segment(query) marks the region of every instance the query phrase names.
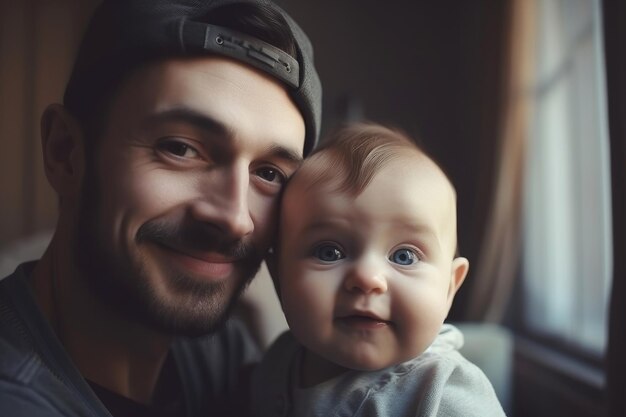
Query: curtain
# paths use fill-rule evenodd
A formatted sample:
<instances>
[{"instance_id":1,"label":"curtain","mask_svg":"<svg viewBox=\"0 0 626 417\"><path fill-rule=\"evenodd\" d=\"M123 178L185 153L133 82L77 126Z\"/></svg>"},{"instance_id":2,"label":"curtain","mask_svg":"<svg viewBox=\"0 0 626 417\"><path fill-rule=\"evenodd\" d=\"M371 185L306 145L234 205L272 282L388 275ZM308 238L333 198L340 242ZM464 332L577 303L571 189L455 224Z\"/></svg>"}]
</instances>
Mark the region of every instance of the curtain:
<instances>
[{"instance_id":1,"label":"curtain","mask_svg":"<svg viewBox=\"0 0 626 417\"><path fill-rule=\"evenodd\" d=\"M494 153L495 165L493 185L480 252L474 275L475 280L468 295L466 318L470 320L494 322L500 322L510 298L517 272L521 240L520 232L522 185L525 145L526 141L533 66L534 2L523 0L510 0L508 14L509 29L504 57L505 61L502 66L504 72L499 119L497 149Z\"/></svg>"},{"instance_id":2,"label":"curtain","mask_svg":"<svg viewBox=\"0 0 626 417\"><path fill-rule=\"evenodd\" d=\"M611 417L626 417L626 287L626 228L626 44L626 3L621 0L604 0L603 7L605 46L608 92L609 130L611 149L612 192L613 210L614 267L609 322L609 342L607 356L607 374L609 413Z\"/></svg>"}]
</instances>

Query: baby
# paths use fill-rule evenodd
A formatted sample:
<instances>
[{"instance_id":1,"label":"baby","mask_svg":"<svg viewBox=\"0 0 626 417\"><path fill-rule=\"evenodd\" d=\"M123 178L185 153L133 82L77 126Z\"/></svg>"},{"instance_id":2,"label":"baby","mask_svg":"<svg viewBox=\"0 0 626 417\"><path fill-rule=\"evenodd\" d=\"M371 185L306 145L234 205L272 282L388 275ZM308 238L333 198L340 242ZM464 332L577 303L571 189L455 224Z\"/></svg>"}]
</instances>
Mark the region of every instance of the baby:
<instances>
[{"instance_id":1,"label":"baby","mask_svg":"<svg viewBox=\"0 0 626 417\"><path fill-rule=\"evenodd\" d=\"M339 131L307 160L288 183L283 198L278 242L269 264L290 329L274 343L253 375L251 411L255 416L477 416L484 417L505 415L491 385L483 373L458 353L464 338L452 325L443 324L455 295L468 272L468 259L456 256L456 200L454 188L442 170L411 140L399 132L375 124L357 124Z\"/></svg>"}]
</instances>

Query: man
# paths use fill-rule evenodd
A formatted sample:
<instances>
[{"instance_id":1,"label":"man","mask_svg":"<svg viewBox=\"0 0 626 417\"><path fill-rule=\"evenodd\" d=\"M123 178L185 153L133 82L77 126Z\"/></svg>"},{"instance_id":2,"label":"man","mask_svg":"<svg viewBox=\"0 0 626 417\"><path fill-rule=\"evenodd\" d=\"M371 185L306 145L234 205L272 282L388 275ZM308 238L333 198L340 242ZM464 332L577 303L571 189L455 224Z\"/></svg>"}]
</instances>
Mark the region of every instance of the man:
<instances>
[{"instance_id":1,"label":"man","mask_svg":"<svg viewBox=\"0 0 626 417\"><path fill-rule=\"evenodd\" d=\"M41 117L44 171L59 197L59 218L53 240L40 262L23 265L0 283L0 415L23 416L224 415L235 398L238 370L257 353L240 327L225 320L241 291L255 274L274 237L277 201L284 183L315 144L319 129L321 87L313 66L311 46L299 27L280 9L265 0L105 0L90 23L64 96L64 105L50 105Z\"/></svg>"}]
</instances>

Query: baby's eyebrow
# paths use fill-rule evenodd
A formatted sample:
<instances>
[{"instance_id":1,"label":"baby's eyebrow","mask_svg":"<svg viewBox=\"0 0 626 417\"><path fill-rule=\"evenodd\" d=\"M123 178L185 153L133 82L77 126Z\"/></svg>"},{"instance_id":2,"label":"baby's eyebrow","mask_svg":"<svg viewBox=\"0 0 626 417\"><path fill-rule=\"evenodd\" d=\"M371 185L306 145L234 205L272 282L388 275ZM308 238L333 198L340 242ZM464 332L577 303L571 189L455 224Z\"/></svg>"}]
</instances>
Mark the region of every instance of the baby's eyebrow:
<instances>
[{"instance_id":1,"label":"baby's eyebrow","mask_svg":"<svg viewBox=\"0 0 626 417\"><path fill-rule=\"evenodd\" d=\"M431 225L417 221L413 219L408 219L401 218L392 222L395 227L403 228L409 231L422 234L431 234L436 236L437 234Z\"/></svg>"},{"instance_id":2,"label":"baby's eyebrow","mask_svg":"<svg viewBox=\"0 0 626 417\"><path fill-rule=\"evenodd\" d=\"M416 235L418 238L418 240L429 246L433 248L440 248L442 245L440 235L434 228L428 225L420 223L416 223L408 221L401 221L396 221L395 226L408 233Z\"/></svg>"},{"instance_id":3,"label":"baby's eyebrow","mask_svg":"<svg viewBox=\"0 0 626 417\"><path fill-rule=\"evenodd\" d=\"M325 229L335 229L341 227L345 227L349 226L349 222L337 219L333 219L319 218L321 219L316 219L308 224L307 225L304 230L304 232L318 231Z\"/></svg>"}]
</instances>

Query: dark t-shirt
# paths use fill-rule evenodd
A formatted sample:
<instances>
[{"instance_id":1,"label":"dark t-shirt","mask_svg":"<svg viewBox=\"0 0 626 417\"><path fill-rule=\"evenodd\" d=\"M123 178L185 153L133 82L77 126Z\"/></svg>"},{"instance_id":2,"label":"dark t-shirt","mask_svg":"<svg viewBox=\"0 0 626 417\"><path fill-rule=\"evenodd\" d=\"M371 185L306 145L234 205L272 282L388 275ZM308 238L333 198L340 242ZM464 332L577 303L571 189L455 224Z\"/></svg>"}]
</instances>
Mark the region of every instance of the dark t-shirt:
<instances>
[{"instance_id":1,"label":"dark t-shirt","mask_svg":"<svg viewBox=\"0 0 626 417\"><path fill-rule=\"evenodd\" d=\"M106 389L92 382L88 381L90 386L105 406L114 417L177 417L185 415L184 405L180 396L177 401L168 402L164 404L155 404L145 405Z\"/></svg>"},{"instance_id":2,"label":"dark t-shirt","mask_svg":"<svg viewBox=\"0 0 626 417\"><path fill-rule=\"evenodd\" d=\"M99 385L92 381L86 380L100 400L114 417L134 417L138 416L147 417L176 417L185 415L185 407L183 393L181 389L181 383L175 363L172 355L168 355L161 372L154 396L154 401L148 405L140 403L107 389Z\"/></svg>"},{"instance_id":3,"label":"dark t-shirt","mask_svg":"<svg viewBox=\"0 0 626 417\"><path fill-rule=\"evenodd\" d=\"M105 404L112 409L114 417L123 416L135 405L121 401L117 394L105 392L89 385L79 372L39 309L26 282L26 277L31 273L34 263L22 264L15 273L0 281L0 416L25 417L79 416L84 417L110 417L111 413L101 404ZM211 336L194 339L178 338L171 346L169 365L165 369L175 368L174 377L168 376L158 385L171 386L171 401L164 397L176 413L162 415L183 415L187 417L219 415L242 399L238 392L240 368L259 359L258 348L241 322L231 320ZM160 398L153 408L162 408ZM133 416L143 416L148 414L133 412ZM161 394L165 388L157 388Z\"/></svg>"}]
</instances>

